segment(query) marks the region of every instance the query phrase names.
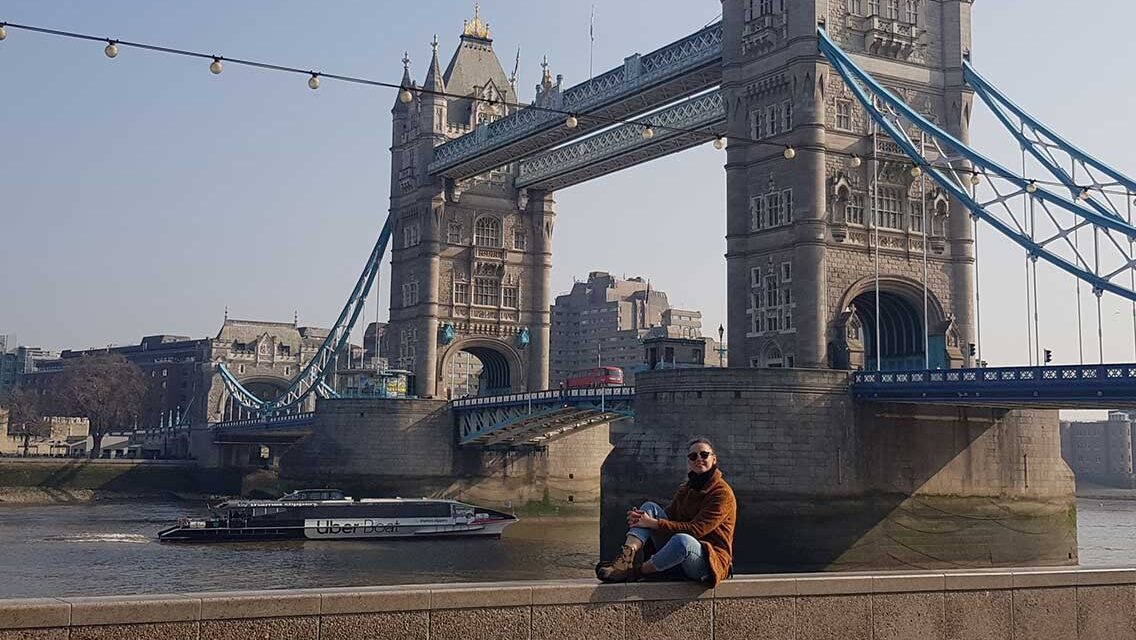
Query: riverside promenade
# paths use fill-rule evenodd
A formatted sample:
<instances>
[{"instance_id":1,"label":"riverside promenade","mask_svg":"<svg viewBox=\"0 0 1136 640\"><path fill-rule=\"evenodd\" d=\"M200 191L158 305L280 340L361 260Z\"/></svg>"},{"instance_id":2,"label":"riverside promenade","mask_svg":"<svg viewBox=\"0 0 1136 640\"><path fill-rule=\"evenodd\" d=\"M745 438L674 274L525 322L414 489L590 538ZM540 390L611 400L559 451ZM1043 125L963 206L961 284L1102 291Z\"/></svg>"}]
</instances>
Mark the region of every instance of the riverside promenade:
<instances>
[{"instance_id":1,"label":"riverside promenade","mask_svg":"<svg viewBox=\"0 0 1136 640\"><path fill-rule=\"evenodd\" d=\"M125 597L0 600L0 640L66 639L201 640L284 638L302 640L477 640L481 639L694 640L772 639L921 640L989 639L1106 640L1136 637L1136 569L1032 569L737 576L710 590L686 583L643 582L623 585L601 585L592 580L514 582L140 596Z\"/></svg>"}]
</instances>

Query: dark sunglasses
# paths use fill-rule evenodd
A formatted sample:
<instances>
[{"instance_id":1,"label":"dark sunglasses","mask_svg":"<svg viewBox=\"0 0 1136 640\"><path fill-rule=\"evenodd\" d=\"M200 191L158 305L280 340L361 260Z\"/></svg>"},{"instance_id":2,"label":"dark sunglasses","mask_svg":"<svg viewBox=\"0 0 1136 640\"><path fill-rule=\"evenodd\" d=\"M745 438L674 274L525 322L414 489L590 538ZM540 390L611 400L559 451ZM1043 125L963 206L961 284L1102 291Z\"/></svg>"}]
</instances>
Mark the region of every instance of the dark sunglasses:
<instances>
[{"instance_id":1,"label":"dark sunglasses","mask_svg":"<svg viewBox=\"0 0 1136 640\"><path fill-rule=\"evenodd\" d=\"M699 457L703 460L707 460L714 452L702 450L704 451L692 452L688 453L687 458L691 461L696 461Z\"/></svg>"}]
</instances>

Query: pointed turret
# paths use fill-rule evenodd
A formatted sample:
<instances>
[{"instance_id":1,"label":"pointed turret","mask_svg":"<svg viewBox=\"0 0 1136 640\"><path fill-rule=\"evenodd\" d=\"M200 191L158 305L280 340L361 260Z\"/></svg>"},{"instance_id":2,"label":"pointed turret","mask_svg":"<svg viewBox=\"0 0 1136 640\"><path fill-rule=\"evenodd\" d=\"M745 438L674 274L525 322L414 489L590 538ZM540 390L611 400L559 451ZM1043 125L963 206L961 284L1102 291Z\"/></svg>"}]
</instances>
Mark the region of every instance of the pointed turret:
<instances>
[{"instance_id":1,"label":"pointed turret","mask_svg":"<svg viewBox=\"0 0 1136 640\"><path fill-rule=\"evenodd\" d=\"M441 93L445 93L445 83L443 74L440 68L440 64L438 56L438 50L439 42L436 34L431 44L432 48L432 58L428 72L423 85L424 90Z\"/></svg>"},{"instance_id":2,"label":"pointed turret","mask_svg":"<svg viewBox=\"0 0 1136 640\"><path fill-rule=\"evenodd\" d=\"M396 96L394 108L395 112L408 111L413 99L406 102L403 101L403 90L411 90L412 97L416 86L410 74L410 60L408 52L404 52L404 56L402 60L404 68L404 73L400 85L401 88Z\"/></svg>"}]
</instances>

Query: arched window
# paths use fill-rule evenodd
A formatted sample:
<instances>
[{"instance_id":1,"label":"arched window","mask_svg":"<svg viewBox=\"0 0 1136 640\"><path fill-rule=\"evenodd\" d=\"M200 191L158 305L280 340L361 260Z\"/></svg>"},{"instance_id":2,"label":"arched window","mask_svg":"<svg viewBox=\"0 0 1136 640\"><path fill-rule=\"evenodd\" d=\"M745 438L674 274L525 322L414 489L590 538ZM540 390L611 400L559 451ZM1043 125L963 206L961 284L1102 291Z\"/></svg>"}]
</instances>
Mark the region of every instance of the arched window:
<instances>
[{"instance_id":1,"label":"arched window","mask_svg":"<svg viewBox=\"0 0 1136 640\"><path fill-rule=\"evenodd\" d=\"M775 345L771 345L767 350L765 356L765 366L768 368L781 368L785 366L784 357L781 350Z\"/></svg>"},{"instance_id":2,"label":"arched window","mask_svg":"<svg viewBox=\"0 0 1136 640\"><path fill-rule=\"evenodd\" d=\"M498 248L502 248L502 238L501 223L499 219L490 216L486 216L476 220L475 231L475 245L485 247Z\"/></svg>"}]
</instances>

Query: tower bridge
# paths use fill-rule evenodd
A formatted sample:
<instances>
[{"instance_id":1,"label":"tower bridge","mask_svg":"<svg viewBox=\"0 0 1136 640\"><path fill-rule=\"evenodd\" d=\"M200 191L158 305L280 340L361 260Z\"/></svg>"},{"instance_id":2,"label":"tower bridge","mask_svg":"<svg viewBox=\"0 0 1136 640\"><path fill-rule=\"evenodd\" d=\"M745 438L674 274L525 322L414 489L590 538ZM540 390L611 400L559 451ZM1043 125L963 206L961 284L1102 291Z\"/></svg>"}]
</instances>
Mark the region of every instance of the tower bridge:
<instances>
[{"instance_id":1,"label":"tower bridge","mask_svg":"<svg viewBox=\"0 0 1136 640\"><path fill-rule=\"evenodd\" d=\"M617 543L626 504L667 493L689 436L708 435L731 474L743 516L760 513L761 527L744 527L738 562L748 568L943 567L1076 562L1073 478L1061 459L1056 407L1112 407L1136 402L1133 365L1106 365L1101 334L1099 365L980 368L980 308L976 303L976 226L987 225L1025 253L1035 286L1039 261L1089 285L1098 299L1106 294L1136 301L1131 205L1136 182L1068 142L1005 96L971 66L971 0L891 0L879 3L766 0L722 0L722 20L646 55L633 54L604 74L566 89L546 63L532 104L520 105L515 80L504 73L480 15L468 22L444 72L436 40L421 85L412 78L408 58L393 115L390 215L368 266L329 341L340 340L354 321L353 304L370 289L377 261L391 249L390 360L416 374L418 400L361 403L356 399L321 400L307 436L287 456L318 477L373 472L374 456L345 450L344 440L377 423L369 435L389 452L425 436L442 454L436 479L484 473L499 455L505 474L519 459L547 483L586 441L591 462L600 459L605 548ZM556 191L652 159L725 138L728 369L647 372L616 399L548 391L550 286ZM1034 162L1009 169L972 146L968 130L977 95ZM447 402L446 365L463 350L490 366L499 396ZM235 400L264 415L294 410L295 399L326 392L318 362L278 401L262 404L230 375ZM615 437L605 425L632 417Z\"/></svg>"}]
</instances>

